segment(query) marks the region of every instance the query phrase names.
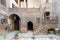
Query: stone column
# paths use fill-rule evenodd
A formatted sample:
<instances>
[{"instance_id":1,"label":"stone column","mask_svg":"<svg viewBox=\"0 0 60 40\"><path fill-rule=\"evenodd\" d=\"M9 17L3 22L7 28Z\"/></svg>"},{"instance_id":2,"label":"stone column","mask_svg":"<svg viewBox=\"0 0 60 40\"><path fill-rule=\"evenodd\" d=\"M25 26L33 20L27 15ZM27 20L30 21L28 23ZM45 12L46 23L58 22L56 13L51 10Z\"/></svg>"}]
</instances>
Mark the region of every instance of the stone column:
<instances>
[{"instance_id":1,"label":"stone column","mask_svg":"<svg viewBox=\"0 0 60 40\"><path fill-rule=\"evenodd\" d=\"M20 1L21 0L18 0L18 6L20 2Z\"/></svg>"},{"instance_id":2,"label":"stone column","mask_svg":"<svg viewBox=\"0 0 60 40\"><path fill-rule=\"evenodd\" d=\"M20 0L18 0L18 4L20 8L21 7L21 3Z\"/></svg>"},{"instance_id":3,"label":"stone column","mask_svg":"<svg viewBox=\"0 0 60 40\"><path fill-rule=\"evenodd\" d=\"M26 8L26 0L24 0L24 8Z\"/></svg>"}]
</instances>

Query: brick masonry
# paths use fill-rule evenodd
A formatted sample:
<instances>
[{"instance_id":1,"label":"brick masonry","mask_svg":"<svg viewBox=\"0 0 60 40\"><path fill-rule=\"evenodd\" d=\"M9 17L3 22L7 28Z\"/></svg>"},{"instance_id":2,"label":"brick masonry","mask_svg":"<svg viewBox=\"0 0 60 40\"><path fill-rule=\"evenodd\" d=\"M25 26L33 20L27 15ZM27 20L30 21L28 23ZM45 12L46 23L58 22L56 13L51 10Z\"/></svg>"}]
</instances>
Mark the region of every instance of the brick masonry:
<instances>
[{"instance_id":1,"label":"brick masonry","mask_svg":"<svg viewBox=\"0 0 60 40\"><path fill-rule=\"evenodd\" d=\"M42 23L43 15L42 17L43 14L40 10L39 8L10 8L9 11L9 16L13 14L17 14L21 20L20 21L20 27L19 28L21 29L18 29L22 32L28 32L29 30L27 28L27 24L30 20L33 24L33 30L36 31L40 28L42 28L41 31L40 30L37 34L39 33L40 35L40 33L45 34L47 34L47 30L50 28L53 28L54 29L58 27L57 24L51 24L47 23L45 27L41 25L43 24ZM37 18L40 18L39 23L37 22ZM13 29L14 29L13 25L12 28Z\"/></svg>"}]
</instances>

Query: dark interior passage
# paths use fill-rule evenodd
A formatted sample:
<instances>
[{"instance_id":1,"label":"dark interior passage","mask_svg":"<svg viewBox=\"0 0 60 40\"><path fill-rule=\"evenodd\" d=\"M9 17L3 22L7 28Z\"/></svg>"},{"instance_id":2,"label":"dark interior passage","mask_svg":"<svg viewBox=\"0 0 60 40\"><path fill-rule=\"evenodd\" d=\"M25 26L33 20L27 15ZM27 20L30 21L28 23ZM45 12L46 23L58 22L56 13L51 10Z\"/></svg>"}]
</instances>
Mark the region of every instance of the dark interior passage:
<instances>
[{"instance_id":1,"label":"dark interior passage","mask_svg":"<svg viewBox=\"0 0 60 40\"><path fill-rule=\"evenodd\" d=\"M44 15L45 20L46 19L51 19L47 16L50 16L50 12L45 12Z\"/></svg>"},{"instance_id":2,"label":"dark interior passage","mask_svg":"<svg viewBox=\"0 0 60 40\"><path fill-rule=\"evenodd\" d=\"M14 30L19 30L19 25L20 27L19 23L20 19L18 15L14 14L12 14L11 17L11 19L14 19L11 21L14 21Z\"/></svg>"},{"instance_id":3,"label":"dark interior passage","mask_svg":"<svg viewBox=\"0 0 60 40\"><path fill-rule=\"evenodd\" d=\"M27 26L28 30L34 31L33 30L33 23L31 21L27 23Z\"/></svg>"},{"instance_id":4,"label":"dark interior passage","mask_svg":"<svg viewBox=\"0 0 60 40\"><path fill-rule=\"evenodd\" d=\"M55 30L51 28L52 29L48 29L48 34L55 34Z\"/></svg>"}]
</instances>

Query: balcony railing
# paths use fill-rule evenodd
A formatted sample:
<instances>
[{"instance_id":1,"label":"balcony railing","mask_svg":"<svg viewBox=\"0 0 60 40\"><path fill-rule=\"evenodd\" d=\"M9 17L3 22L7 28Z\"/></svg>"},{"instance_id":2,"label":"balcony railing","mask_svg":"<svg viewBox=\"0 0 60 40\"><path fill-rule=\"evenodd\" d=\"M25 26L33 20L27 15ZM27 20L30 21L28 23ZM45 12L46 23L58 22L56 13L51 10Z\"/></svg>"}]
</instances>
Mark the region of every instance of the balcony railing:
<instances>
[{"instance_id":1,"label":"balcony railing","mask_svg":"<svg viewBox=\"0 0 60 40\"><path fill-rule=\"evenodd\" d=\"M56 16L48 16L44 19L43 19L42 23L44 24L48 23L49 24L58 24L58 17Z\"/></svg>"}]
</instances>

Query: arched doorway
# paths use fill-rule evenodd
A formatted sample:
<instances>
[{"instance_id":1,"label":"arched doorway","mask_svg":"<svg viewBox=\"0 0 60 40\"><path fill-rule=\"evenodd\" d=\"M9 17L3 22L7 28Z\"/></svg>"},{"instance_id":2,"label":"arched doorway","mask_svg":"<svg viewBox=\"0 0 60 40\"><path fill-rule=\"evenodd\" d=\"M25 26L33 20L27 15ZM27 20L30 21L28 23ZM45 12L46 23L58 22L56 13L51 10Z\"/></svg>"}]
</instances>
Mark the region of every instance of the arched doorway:
<instances>
[{"instance_id":1,"label":"arched doorway","mask_svg":"<svg viewBox=\"0 0 60 40\"><path fill-rule=\"evenodd\" d=\"M48 34L55 34L55 29L51 28L49 29L48 30Z\"/></svg>"},{"instance_id":2,"label":"arched doorway","mask_svg":"<svg viewBox=\"0 0 60 40\"><path fill-rule=\"evenodd\" d=\"M11 19L12 25L14 28L14 30L19 30L19 25L20 27L19 23L20 19L18 15L14 14L12 14L12 16L11 14L9 18Z\"/></svg>"},{"instance_id":3,"label":"arched doorway","mask_svg":"<svg viewBox=\"0 0 60 40\"><path fill-rule=\"evenodd\" d=\"M27 29L33 31L33 24L30 20L27 24Z\"/></svg>"}]
</instances>

